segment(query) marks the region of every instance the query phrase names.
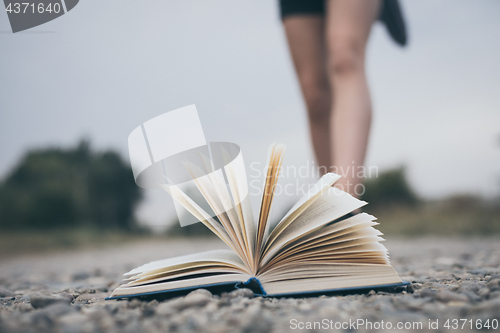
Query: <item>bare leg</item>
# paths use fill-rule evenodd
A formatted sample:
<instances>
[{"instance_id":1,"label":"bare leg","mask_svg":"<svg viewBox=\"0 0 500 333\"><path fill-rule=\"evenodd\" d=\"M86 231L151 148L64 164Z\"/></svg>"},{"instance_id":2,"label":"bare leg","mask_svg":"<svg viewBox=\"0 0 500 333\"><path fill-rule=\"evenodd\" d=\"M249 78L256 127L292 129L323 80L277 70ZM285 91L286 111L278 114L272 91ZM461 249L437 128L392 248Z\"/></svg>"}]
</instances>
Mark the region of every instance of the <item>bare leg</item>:
<instances>
[{"instance_id":1,"label":"bare leg","mask_svg":"<svg viewBox=\"0 0 500 333\"><path fill-rule=\"evenodd\" d=\"M328 52L328 70L332 92L334 92L335 99L332 105L331 128L331 155L333 159L330 163L335 166L337 172L344 176L338 182L337 186L354 195L360 192L362 179L357 175L364 163L368 140L371 121L371 102L365 72L365 57L366 45L372 25L378 14L380 2L375 0L328 0L327 8L326 36Z\"/></svg>"},{"instance_id":2,"label":"bare leg","mask_svg":"<svg viewBox=\"0 0 500 333\"><path fill-rule=\"evenodd\" d=\"M310 131L315 154L322 173L327 173L331 166L330 122L331 94L328 79L324 33L325 25L325 20L323 16L315 15L305 15L301 16L292 16L285 18L284 25L290 50L305 101L308 113Z\"/></svg>"}]
</instances>

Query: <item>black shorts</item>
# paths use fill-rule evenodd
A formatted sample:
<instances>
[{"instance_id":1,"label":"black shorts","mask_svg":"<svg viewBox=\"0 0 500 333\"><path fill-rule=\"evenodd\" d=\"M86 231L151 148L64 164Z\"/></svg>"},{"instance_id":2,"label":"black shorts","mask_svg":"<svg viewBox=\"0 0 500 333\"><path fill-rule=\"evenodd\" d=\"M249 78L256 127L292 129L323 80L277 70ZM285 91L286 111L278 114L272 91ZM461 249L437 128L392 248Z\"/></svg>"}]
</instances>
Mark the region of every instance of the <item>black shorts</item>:
<instances>
[{"instance_id":1,"label":"black shorts","mask_svg":"<svg viewBox=\"0 0 500 333\"><path fill-rule=\"evenodd\" d=\"M378 18L386 27L390 35L395 42L402 46L406 45L407 39L406 25L398 0L382 0L380 13ZM283 19L288 16L299 15L325 15L325 0L279 0L281 18Z\"/></svg>"},{"instance_id":2,"label":"black shorts","mask_svg":"<svg viewBox=\"0 0 500 333\"><path fill-rule=\"evenodd\" d=\"M280 0L280 11L282 19L290 15L324 15L325 11L325 0Z\"/></svg>"}]
</instances>

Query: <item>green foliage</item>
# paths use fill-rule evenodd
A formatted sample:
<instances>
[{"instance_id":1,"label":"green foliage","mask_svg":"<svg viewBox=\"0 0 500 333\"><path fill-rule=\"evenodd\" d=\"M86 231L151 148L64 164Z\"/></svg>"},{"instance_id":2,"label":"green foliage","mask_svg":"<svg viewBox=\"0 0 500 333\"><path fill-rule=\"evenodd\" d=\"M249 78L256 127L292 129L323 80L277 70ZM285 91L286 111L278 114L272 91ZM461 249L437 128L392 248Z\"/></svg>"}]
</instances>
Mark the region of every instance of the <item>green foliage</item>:
<instances>
[{"instance_id":1,"label":"green foliage","mask_svg":"<svg viewBox=\"0 0 500 333\"><path fill-rule=\"evenodd\" d=\"M200 222L192 224L187 226L181 227L178 221L174 221L166 231L166 235L170 236L189 237L216 237L204 224Z\"/></svg>"},{"instance_id":2,"label":"green foliage","mask_svg":"<svg viewBox=\"0 0 500 333\"><path fill-rule=\"evenodd\" d=\"M131 169L116 152L108 151L101 153L92 152L88 142L82 140L77 147L69 149L52 148L28 152L0 185L0 229L46 229L88 226L99 228L117 228L129 230L134 229L133 210L141 197L140 189L134 183Z\"/></svg>"},{"instance_id":3,"label":"green foliage","mask_svg":"<svg viewBox=\"0 0 500 333\"><path fill-rule=\"evenodd\" d=\"M364 183L365 187L365 192L362 196L362 199L368 202L370 208L377 208L389 205L415 205L419 200L407 181L404 167L400 167L388 170L380 173L378 177L366 179Z\"/></svg>"}]
</instances>

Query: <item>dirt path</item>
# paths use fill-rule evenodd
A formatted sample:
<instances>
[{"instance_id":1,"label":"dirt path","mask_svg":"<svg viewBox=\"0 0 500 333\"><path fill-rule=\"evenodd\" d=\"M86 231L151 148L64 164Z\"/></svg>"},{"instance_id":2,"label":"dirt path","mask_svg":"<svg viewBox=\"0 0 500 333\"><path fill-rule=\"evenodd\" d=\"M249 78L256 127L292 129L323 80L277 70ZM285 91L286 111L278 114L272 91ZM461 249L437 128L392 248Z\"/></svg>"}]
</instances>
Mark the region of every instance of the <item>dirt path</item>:
<instances>
[{"instance_id":1,"label":"dirt path","mask_svg":"<svg viewBox=\"0 0 500 333\"><path fill-rule=\"evenodd\" d=\"M131 243L123 246L4 258L0 262L0 332L154 332L158 331L237 332L251 332L326 331L337 328L351 331L356 328L362 331L395 331L406 326L409 331L448 331L455 327L464 332L488 324L490 332L500 330L500 239L477 239L469 240L437 238L397 239L386 242L391 255L391 262L403 279L412 282L413 293L394 294L376 293L338 297L324 297L305 299L278 299L254 298L243 290L216 297L202 291L194 292L186 297L162 302L120 301L103 301L104 297L118 284L124 272L149 261L184 254L225 247L216 240L194 239L190 241L172 240ZM438 330L429 329L429 324L435 326L437 322ZM495 322L499 327L494 330Z\"/></svg>"}]
</instances>

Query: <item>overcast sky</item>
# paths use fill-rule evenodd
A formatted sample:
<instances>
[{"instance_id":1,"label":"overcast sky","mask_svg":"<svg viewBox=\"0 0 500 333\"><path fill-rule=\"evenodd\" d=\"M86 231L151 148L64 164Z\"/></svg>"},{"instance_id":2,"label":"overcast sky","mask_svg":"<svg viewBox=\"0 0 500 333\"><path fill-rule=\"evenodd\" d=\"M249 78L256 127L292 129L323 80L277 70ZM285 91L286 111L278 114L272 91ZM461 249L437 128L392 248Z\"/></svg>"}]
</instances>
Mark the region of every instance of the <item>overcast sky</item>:
<instances>
[{"instance_id":1,"label":"overcast sky","mask_svg":"<svg viewBox=\"0 0 500 333\"><path fill-rule=\"evenodd\" d=\"M276 141L287 144L285 165L302 166L312 159L304 106L293 69L278 14L277 1L263 0L158 0L136 1L114 0L82 0L72 11L53 21L22 33L11 34L6 12L0 11L0 175L4 176L28 149L49 146L71 146L83 137L88 137L97 149L115 148L128 159L127 136L139 124L161 113L195 103L208 141L233 141L241 146L247 166L254 162L264 162L269 144ZM367 164L384 169L406 164L411 183L421 196L438 197L458 192L498 195L500 186L500 19L500 2L495 0L427 0L403 2L410 32L410 44L405 50L393 45L381 24L375 25L368 49L368 72L374 103L374 118ZM149 223L162 224L172 213L172 203L165 193L150 192L139 212L139 217ZM283 206L296 198L281 198Z\"/></svg>"}]
</instances>

